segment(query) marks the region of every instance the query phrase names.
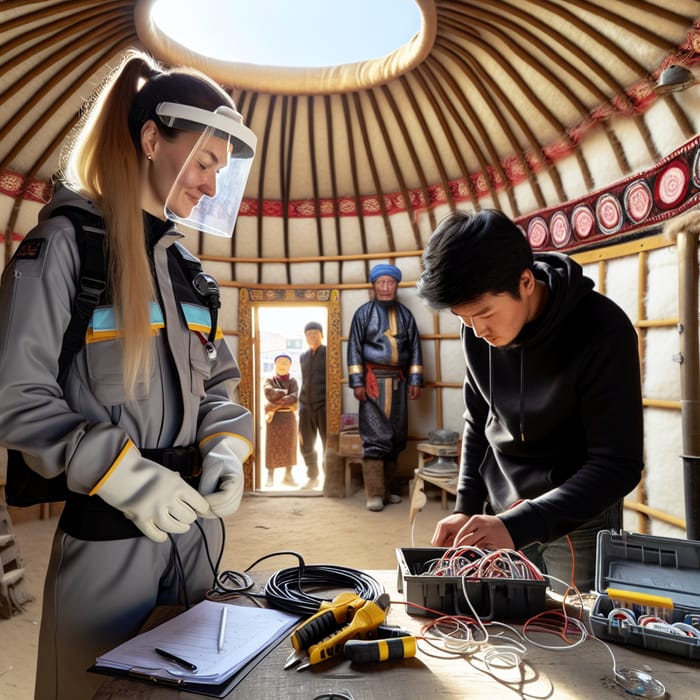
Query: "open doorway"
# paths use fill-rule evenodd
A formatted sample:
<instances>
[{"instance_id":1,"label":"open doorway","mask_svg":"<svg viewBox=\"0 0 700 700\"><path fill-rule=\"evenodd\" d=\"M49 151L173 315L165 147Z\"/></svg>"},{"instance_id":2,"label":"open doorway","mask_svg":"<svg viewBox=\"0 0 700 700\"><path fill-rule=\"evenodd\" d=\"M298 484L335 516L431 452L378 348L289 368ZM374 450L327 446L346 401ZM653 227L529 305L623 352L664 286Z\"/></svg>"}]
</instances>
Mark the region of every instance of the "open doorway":
<instances>
[{"instance_id":1,"label":"open doorway","mask_svg":"<svg viewBox=\"0 0 700 700\"><path fill-rule=\"evenodd\" d=\"M258 342L259 361L255 379L257 390L257 431L260 436L258 454L260 468L259 491L267 493L296 492L307 480L307 474L298 439L298 411L293 411L294 421L290 415L284 416L294 423L297 432L293 436L287 431L272 433L280 416L268 416L265 408L266 400L263 389L264 382L275 378L275 357L284 354L291 358L289 375L300 393L302 385L300 355L308 349L304 333L305 324L312 321L320 323L325 332L328 326L328 316L326 307L321 305L294 305L274 304L258 306L254 317L257 321L255 332ZM287 441L293 440L296 445L295 458L287 475L284 468L277 468L268 473L267 467L269 463L267 451L270 437ZM323 458L323 446L318 435L315 446L320 464ZM318 486L314 490L318 496L323 490L322 469ZM282 452L290 452L283 447Z\"/></svg>"},{"instance_id":2,"label":"open doorway","mask_svg":"<svg viewBox=\"0 0 700 700\"><path fill-rule=\"evenodd\" d=\"M263 405L260 398L264 363L261 354L261 331L260 312L264 309L275 308L283 310L284 318L294 319L290 324L299 335L299 345L303 345L303 327L310 318L306 318L310 309L325 310L325 319L319 321L324 327L324 340L326 347L326 414L328 434L337 433L339 428L342 398L342 376L340 318L340 295L337 289L299 288L241 288L239 295L239 362L241 373L241 381L239 387L239 402L253 412L255 430L254 451L244 466L246 490L260 494L265 475L264 459L261 450L265 438ZM278 324L286 323L285 319Z\"/></svg>"}]
</instances>

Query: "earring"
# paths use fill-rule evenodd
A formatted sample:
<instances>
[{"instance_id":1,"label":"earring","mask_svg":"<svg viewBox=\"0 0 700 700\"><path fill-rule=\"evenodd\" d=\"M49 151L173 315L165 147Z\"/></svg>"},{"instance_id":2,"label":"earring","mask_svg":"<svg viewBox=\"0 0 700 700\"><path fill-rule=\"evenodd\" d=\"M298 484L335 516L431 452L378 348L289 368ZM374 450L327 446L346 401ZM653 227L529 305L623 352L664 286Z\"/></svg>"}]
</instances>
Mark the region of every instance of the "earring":
<instances>
[{"instance_id":1,"label":"earring","mask_svg":"<svg viewBox=\"0 0 700 700\"><path fill-rule=\"evenodd\" d=\"M152 154L147 154L147 159L150 161L152 161Z\"/></svg>"}]
</instances>

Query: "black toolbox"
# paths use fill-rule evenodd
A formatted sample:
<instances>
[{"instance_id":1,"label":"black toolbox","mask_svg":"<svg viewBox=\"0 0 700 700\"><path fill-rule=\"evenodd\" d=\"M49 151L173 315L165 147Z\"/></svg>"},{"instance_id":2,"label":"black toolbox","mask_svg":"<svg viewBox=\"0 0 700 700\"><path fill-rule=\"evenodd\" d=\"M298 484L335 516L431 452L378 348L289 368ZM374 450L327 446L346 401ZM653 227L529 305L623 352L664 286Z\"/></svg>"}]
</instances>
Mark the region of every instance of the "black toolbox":
<instances>
[{"instance_id":1,"label":"black toolbox","mask_svg":"<svg viewBox=\"0 0 700 700\"><path fill-rule=\"evenodd\" d=\"M434 617L438 614L455 614L473 616L464 595L463 577L424 574L430 563L442 557L447 548L396 548L398 568L397 590L404 594L407 604L407 614ZM476 614L483 620L524 620L546 609L547 581L526 580L503 578L464 580L467 594ZM436 613L427 612L422 608L428 608Z\"/></svg>"},{"instance_id":2,"label":"black toolbox","mask_svg":"<svg viewBox=\"0 0 700 700\"><path fill-rule=\"evenodd\" d=\"M679 539L604 530L598 533L597 543L595 588L598 594L590 615L590 624L595 637L684 657L693 660L700 659L700 636L690 636L689 632L673 626L674 622L688 624L700 631L700 542ZM663 625L650 627L637 623L642 614L655 612L640 604L634 605L633 601L626 605L635 616L630 620L610 613L620 606L619 601L613 601L607 593L608 588L631 592L630 599L635 599L635 593L672 598L673 610L663 610L658 613L671 626L667 630Z\"/></svg>"}]
</instances>

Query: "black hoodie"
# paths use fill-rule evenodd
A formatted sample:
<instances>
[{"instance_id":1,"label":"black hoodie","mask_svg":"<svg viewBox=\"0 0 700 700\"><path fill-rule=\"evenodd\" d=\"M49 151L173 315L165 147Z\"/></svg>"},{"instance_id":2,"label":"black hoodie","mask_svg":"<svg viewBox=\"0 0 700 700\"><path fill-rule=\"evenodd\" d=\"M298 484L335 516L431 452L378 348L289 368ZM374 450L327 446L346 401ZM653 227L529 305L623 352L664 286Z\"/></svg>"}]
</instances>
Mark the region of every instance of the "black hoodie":
<instances>
[{"instance_id":1,"label":"black hoodie","mask_svg":"<svg viewBox=\"0 0 700 700\"><path fill-rule=\"evenodd\" d=\"M549 294L542 315L525 325L516 339L508 347L494 348L475 336L470 328L462 324L461 335L467 366L464 391L466 409L462 459L455 512L470 514L490 511L499 514L518 549L534 542L549 542L587 522L630 492L640 480L643 463L643 431L640 370L636 332L627 316L615 303L593 290L593 283L574 260L562 255L550 253L535 255L534 277L548 286Z\"/></svg>"}]
</instances>

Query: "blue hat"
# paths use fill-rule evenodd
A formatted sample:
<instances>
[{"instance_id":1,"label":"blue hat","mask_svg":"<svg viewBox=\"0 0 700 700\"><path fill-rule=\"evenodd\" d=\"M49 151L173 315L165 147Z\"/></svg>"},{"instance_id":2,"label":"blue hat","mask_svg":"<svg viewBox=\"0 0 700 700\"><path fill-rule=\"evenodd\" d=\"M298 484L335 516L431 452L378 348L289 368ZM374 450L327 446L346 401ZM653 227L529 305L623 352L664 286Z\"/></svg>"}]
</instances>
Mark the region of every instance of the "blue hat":
<instances>
[{"instance_id":1,"label":"blue hat","mask_svg":"<svg viewBox=\"0 0 700 700\"><path fill-rule=\"evenodd\" d=\"M371 269L369 277L370 283L373 283L378 277L386 275L390 276L398 282L400 282L402 278L402 274L398 267L391 264L378 264Z\"/></svg>"},{"instance_id":2,"label":"blue hat","mask_svg":"<svg viewBox=\"0 0 700 700\"><path fill-rule=\"evenodd\" d=\"M281 358L285 358L289 360L290 364L292 361L292 359L290 355L285 353L277 354L274 358L274 362Z\"/></svg>"}]
</instances>

